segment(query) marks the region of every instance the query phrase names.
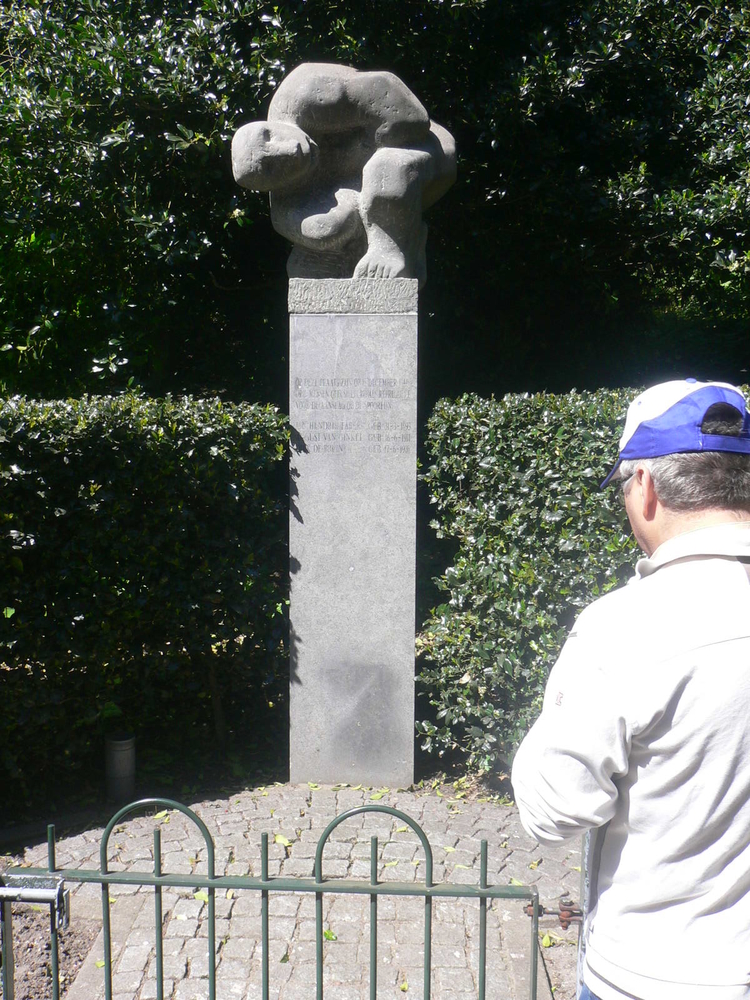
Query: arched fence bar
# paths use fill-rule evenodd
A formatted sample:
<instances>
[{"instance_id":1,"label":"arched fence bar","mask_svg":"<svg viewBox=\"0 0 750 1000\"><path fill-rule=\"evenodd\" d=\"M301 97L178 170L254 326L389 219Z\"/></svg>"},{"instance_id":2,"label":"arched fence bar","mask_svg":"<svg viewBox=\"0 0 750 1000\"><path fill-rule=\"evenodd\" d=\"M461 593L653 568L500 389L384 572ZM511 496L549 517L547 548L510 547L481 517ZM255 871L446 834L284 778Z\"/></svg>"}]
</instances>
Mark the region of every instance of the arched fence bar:
<instances>
[{"instance_id":1,"label":"arched fence bar","mask_svg":"<svg viewBox=\"0 0 750 1000\"><path fill-rule=\"evenodd\" d=\"M409 815L393 807L369 804L350 809L333 818L317 841L312 878L269 876L269 833L261 833L261 877L216 875L214 842L204 822L189 807L170 799L148 798L128 804L116 812L104 830L101 841L99 870L57 868L54 826L48 827L48 860L47 869L12 869L0 876L0 929L2 933L2 981L5 1000L14 1000L11 903L21 901L50 905L52 996L59 1000L58 929L64 925L67 910L64 883L95 883L101 885L104 952L104 987L106 1000L112 1000L112 958L109 887L114 884L154 888L154 938L157 1000L164 1000L162 889L205 890L207 898L208 997L216 1000L216 890L228 890L261 893L260 931L262 999L270 999L269 950L269 895L276 893L311 893L315 894L316 1000L324 1000L324 955L323 896L328 893L369 896L370 943L369 1000L377 1000L378 901L382 896L413 897L424 899L423 1000L432 997L432 904L435 899L477 899L479 912L478 1000L486 1000L487 903L494 899L528 900L531 917L529 960L530 1000L536 1000L538 953L537 946L539 909L538 890L532 885L488 885L488 842L481 840L479 884L433 883L433 851L425 832ZM324 849L333 831L346 820L363 813L380 813L393 817L414 832L424 853L424 879L421 883L378 880L378 837L370 837L370 880L324 877ZM174 874L162 872L161 828L154 828L153 872L109 870L109 836L128 816L146 810L174 810L183 814L198 830L206 847L206 873Z\"/></svg>"}]
</instances>

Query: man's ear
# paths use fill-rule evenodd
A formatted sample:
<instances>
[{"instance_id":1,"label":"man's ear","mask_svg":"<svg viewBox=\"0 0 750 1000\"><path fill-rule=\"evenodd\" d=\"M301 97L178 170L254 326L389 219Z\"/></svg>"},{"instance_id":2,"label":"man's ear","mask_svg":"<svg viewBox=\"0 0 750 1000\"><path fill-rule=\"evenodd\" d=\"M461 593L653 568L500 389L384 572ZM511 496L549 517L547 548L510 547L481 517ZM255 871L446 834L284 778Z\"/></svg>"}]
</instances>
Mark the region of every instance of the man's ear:
<instances>
[{"instance_id":1,"label":"man's ear","mask_svg":"<svg viewBox=\"0 0 750 1000\"><path fill-rule=\"evenodd\" d=\"M658 499L650 471L646 468L640 467L637 472L637 487L640 491L641 507L643 518L647 521L652 521L656 515Z\"/></svg>"}]
</instances>

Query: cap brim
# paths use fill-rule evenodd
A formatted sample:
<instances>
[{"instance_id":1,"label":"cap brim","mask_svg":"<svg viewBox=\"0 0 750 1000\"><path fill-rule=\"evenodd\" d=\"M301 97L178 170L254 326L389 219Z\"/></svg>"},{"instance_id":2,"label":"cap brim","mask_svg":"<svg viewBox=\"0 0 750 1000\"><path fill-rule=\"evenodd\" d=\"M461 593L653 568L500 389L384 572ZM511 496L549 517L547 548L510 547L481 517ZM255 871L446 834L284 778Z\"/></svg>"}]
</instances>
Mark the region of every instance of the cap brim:
<instances>
[{"instance_id":1,"label":"cap brim","mask_svg":"<svg viewBox=\"0 0 750 1000\"><path fill-rule=\"evenodd\" d=\"M599 488L602 490L608 485L616 474L619 468L623 458L619 457L615 464L605 479L601 483Z\"/></svg>"}]
</instances>

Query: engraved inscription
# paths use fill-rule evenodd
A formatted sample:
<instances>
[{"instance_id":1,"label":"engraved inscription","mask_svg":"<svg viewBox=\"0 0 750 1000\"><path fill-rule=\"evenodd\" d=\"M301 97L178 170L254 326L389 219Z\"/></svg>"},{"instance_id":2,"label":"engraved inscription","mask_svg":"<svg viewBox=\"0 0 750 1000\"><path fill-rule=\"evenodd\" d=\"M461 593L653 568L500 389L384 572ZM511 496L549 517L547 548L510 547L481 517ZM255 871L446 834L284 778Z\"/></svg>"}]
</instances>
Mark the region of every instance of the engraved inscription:
<instances>
[{"instance_id":1,"label":"engraved inscription","mask_svg":"<svg viewBox=\"0 0 750 1000\"><path fill-rule=\"evenodd\" d=\"M404 378L375 377L307 377L294 379L291 403L293 423L305 442L309 451L315 453L345 454L360 451L376 454L410 454L412 450L412 436L414 431L411 420L402 419L404 404L414 399L414 383Z\"/></svg>"}]
</instances>

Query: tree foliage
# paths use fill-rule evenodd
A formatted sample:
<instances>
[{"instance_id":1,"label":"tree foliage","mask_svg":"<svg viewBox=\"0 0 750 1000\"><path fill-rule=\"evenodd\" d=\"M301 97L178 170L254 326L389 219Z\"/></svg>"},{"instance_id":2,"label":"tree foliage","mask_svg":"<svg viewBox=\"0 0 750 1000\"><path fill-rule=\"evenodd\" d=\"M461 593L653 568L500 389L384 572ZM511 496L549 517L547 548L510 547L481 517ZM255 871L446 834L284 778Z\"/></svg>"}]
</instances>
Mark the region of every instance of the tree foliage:
<instances>
[{"instance_id":1,"label":"tree foliage","mask_svg":"<svg viewBox=\"0 0 750 1000\"><path fill-rule=\"evenodd\" d=\"M434 529L454 546L454 557L437 582L444 600L432 609L417 640L422 662L419 681L425 702L418 725L428 752L457 757L475 768L487 771L509 756L539 710L546 677L578 612L592 600L631 576L636 550L616 488L601 492L598 487L611 465L613 439L633 390L603 391L596 393L509 395L498 400L466 395L455 401L440 401L429 420L428 450L431 462L424 476L435 511Z\"/></svg>"},{"instance_id":2,"label":"tree foliage","mask_svg":"<svg viewBox=\"0 0 750 1000\"><path fill-rule=\"evenodd\" d=\"M271 718L283 719L288 678L285 639L287 583L283 460L287 437L286 421L271 407L186 398L151 400L129 394L49 403L13 397L0 406L0 669L4 707L0 721L0 769L7 801L48 793L98 760L107 726L113 723L138 734L141 750L162 746L187 755L214 745L226 749L234 736L247 742ZM49 769L55 759L67 766Z\"/></svg>"},{"instance_id":3,"label":"tree foliage","mask_svg":"<svg viewBox=\"0 0 750 1000\"><path fill-rule=\"evenodd\" d=\"M396 71L458 140L459 184L431 213L430 281L422 298L428 395L509 384L616 384L694 366L735 379L744 348L748 301L748 94L750 90L750 3L677 0L383 0L367 4L352 0L153 0L9 0L0 13L0 180L6 198L0 218L0 374L7 388L52 395L137 383L157 393L171 388L283 397L285 344L284 243L270 228L265 197L238 190L231 177L228 145L238 124L262 116L280 78L302 60L333 60Z\"/></svg>"}]
</instances>

